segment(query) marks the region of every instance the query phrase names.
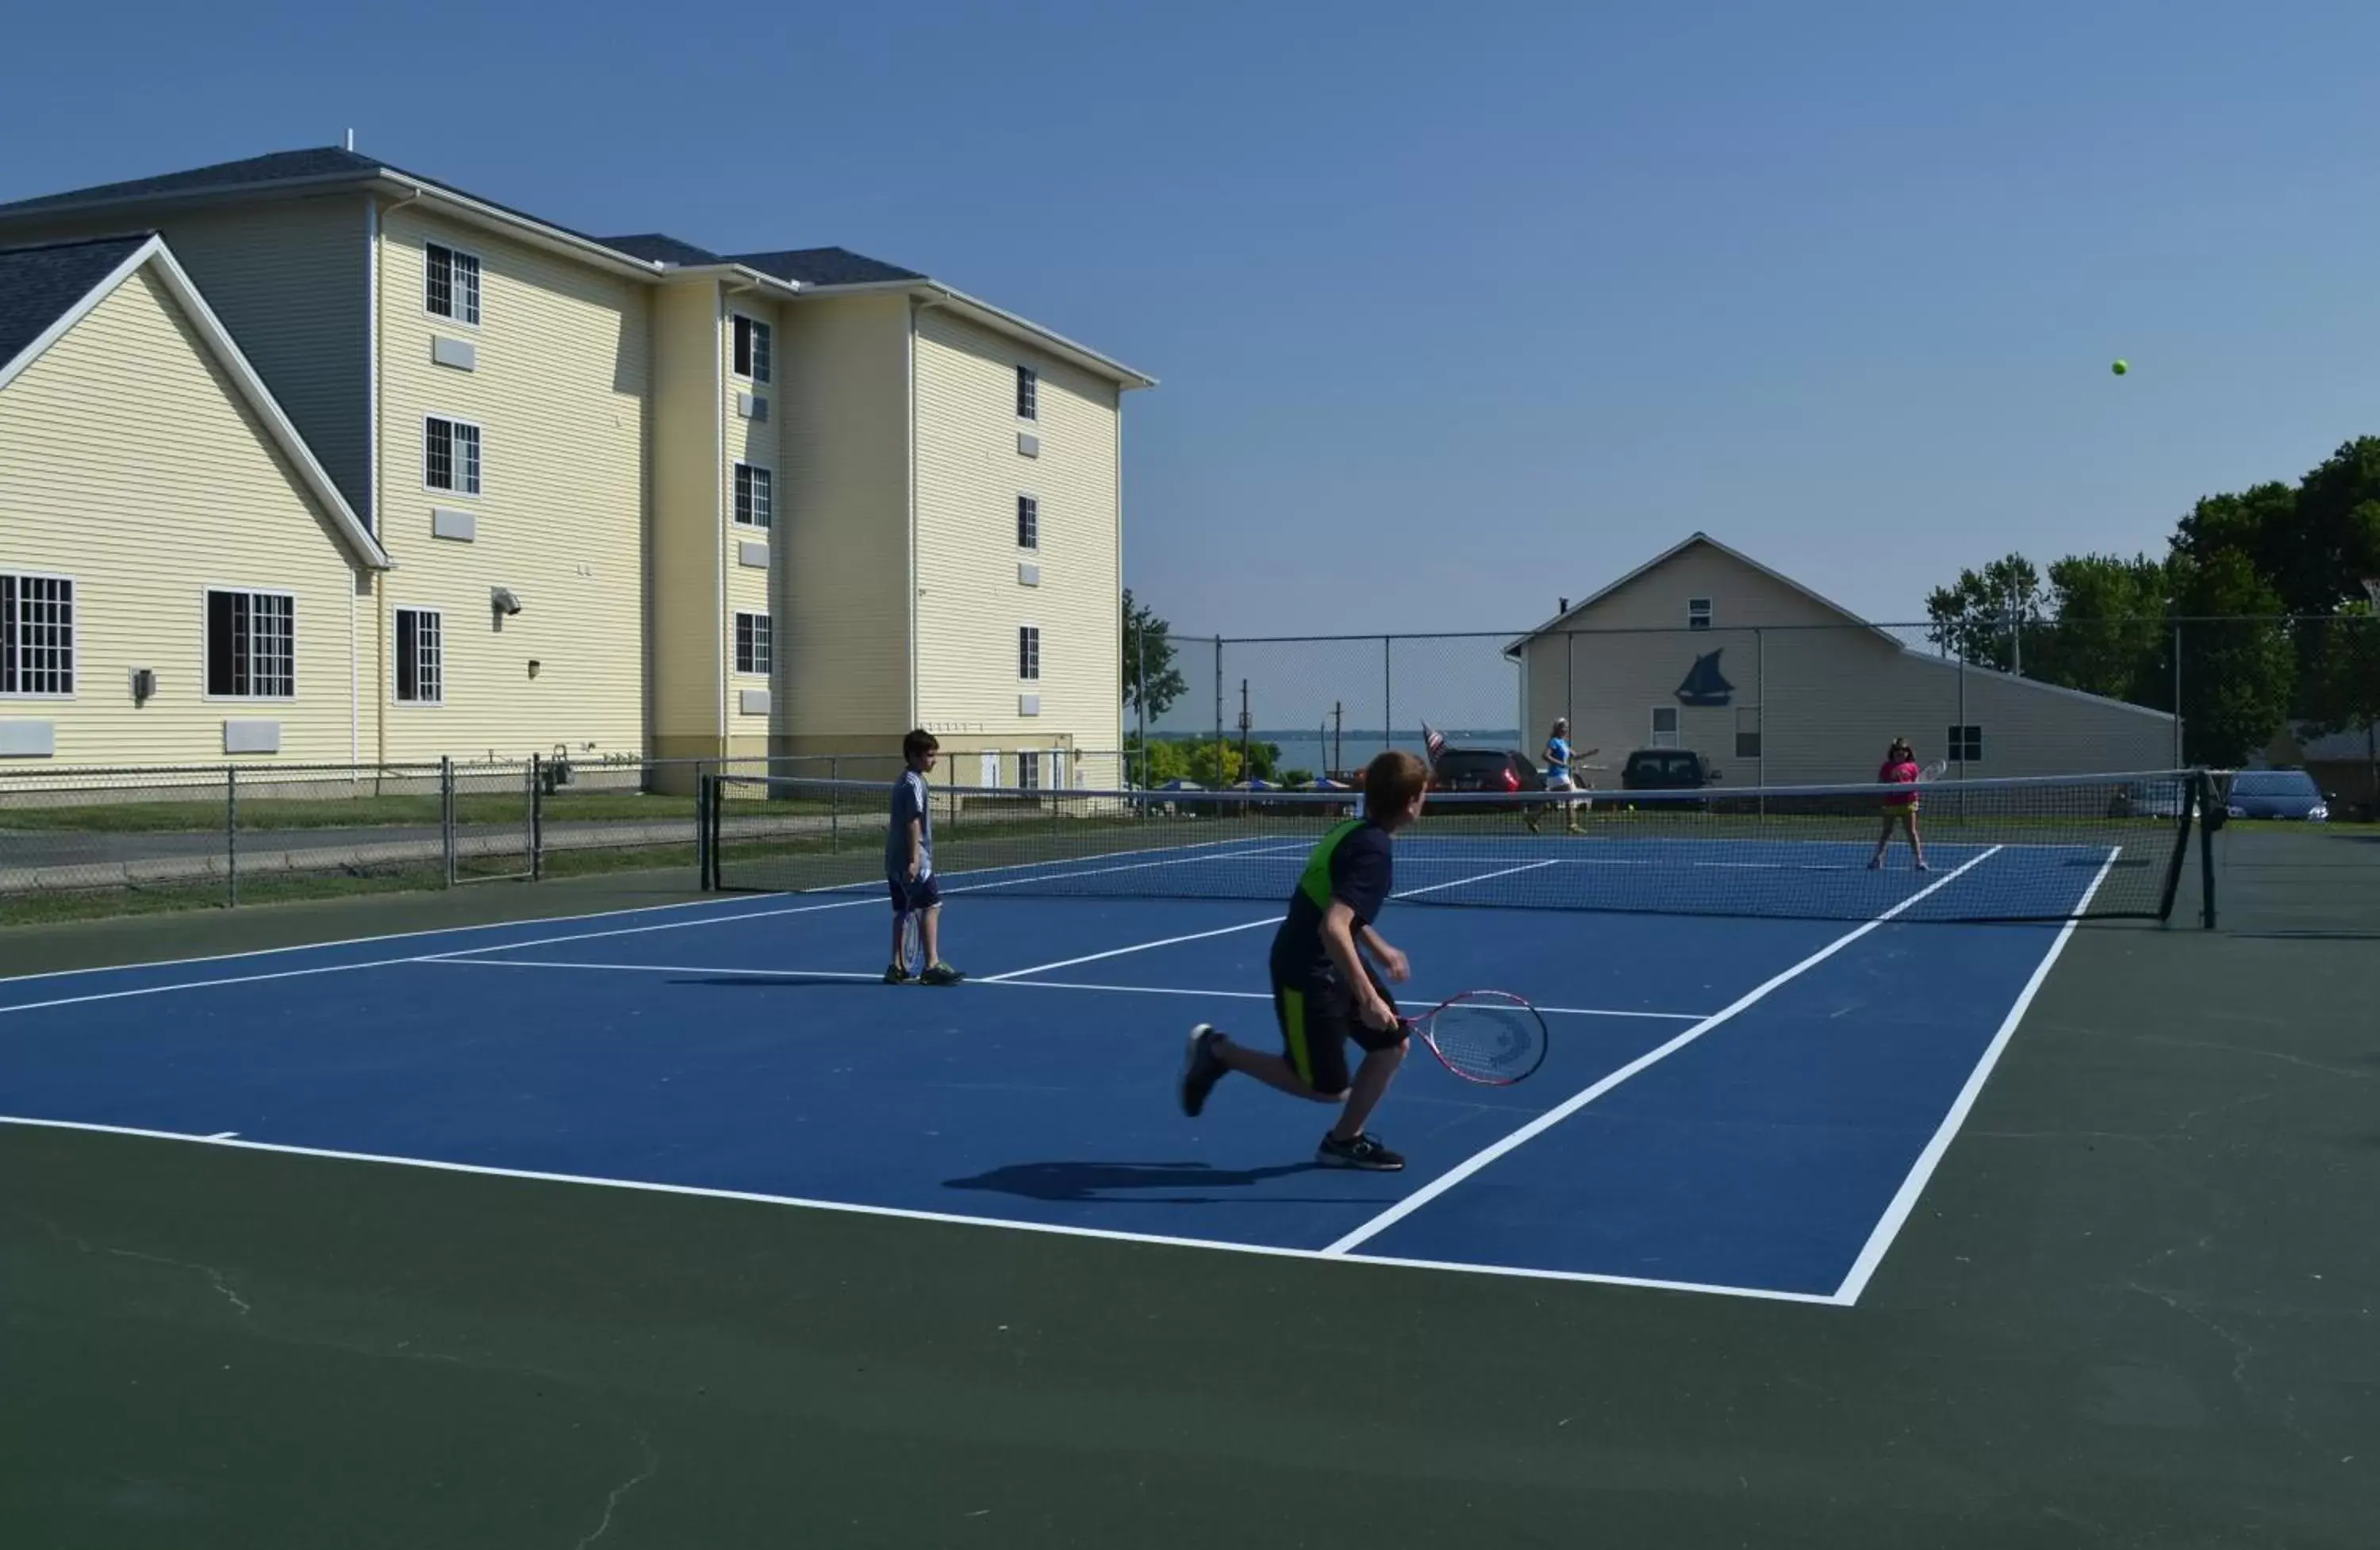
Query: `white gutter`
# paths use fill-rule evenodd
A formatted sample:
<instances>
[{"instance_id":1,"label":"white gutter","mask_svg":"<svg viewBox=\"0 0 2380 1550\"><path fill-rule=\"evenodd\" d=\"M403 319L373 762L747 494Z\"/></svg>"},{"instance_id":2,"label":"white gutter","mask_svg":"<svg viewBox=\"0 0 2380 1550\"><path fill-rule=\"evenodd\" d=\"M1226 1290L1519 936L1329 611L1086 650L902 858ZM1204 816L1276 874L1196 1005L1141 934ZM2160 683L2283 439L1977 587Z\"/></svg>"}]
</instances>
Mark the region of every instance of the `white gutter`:
<instances>
[{"instance_id":1,"label":"white gutter","mask_svg":"<svg viewBox=\"0 0 2380 1550\"><path fill-rule=\"evenodd\" d=\"M1035 323L935 281L923 279L856 283L834 285L806 285L801 294L811 297L901 292L967 313L1001 332L1041 346L1131 391L1158 385L1158 380Z\"/></svg>"},{"instance_id":2,"label":"white gutter","mask_svg":"<svg viewBox=\"0 0 2380 1550\"><path fill-rule=\"evenodd\" d=\"M917 298L911 297L905 344L907 396L906 545L907 672L907 726L904 731L920 726L917 684L920 676L919 651L919 595L917 400Z\"/></svg>"},{"instance_id":3,"label":"white gutter","mask_svg":"<svg viewBox=\"0 0 2380 1550\"><path fill-rule=\"evenodd\" d=\"M714 531L714 561L713 660L716 733L722 772L727 756L729 669L725 606L726 536L724 523L725 404L726 376L722 337L727 317L727 295L714 282L713 368L710 394L714 422L713 513Z\"/></svg>"}]
</instances>

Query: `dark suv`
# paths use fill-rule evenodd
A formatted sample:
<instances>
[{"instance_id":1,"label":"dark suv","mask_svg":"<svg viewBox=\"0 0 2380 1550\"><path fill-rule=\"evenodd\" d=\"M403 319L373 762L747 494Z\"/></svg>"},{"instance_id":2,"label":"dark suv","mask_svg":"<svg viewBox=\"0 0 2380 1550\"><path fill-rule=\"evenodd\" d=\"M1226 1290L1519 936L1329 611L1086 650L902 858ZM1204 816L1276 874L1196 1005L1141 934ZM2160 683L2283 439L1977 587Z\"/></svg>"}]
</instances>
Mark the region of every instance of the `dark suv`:
<instances>
[{"instance_id":1,"label":"dark suv","mask_svg":"<svg viewBox=\"0 0 2380 1550\"><path fill-rule=\"evenodd\" d=\"M1621 783L1623 790L1649 791L1696 790L1717 783L1721 772L1712 768L1698 752L1674 748L1639 749L1629 754L1621 772Z\"/></svg>"},{"instance_id":2,"label":"dark suv","mask_svg":"<svg viewBox=\"0 0 2380 1550\"><path fill-rule=\"evenodd\" d=\"M1481 748L1448 748L1441 751L1432 766L1429 785L1431 793L1515 793L1545 791L1544 776L1526 757L1517 752ZM1467 799L1446 805L1446 812L1484 811L1509 811L1525 805Z\"/></svg>"}]
</instances>

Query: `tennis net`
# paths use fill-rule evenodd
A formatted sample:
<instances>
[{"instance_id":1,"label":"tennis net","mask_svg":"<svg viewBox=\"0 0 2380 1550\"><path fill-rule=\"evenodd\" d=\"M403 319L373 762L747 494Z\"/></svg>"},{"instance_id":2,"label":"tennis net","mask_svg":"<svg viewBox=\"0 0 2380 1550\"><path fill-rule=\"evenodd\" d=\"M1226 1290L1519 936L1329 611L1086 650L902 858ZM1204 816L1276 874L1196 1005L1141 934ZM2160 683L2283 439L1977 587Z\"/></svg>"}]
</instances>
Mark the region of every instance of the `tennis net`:
<instances>
[{"instance_id":1,"label":"tennis net","mask_svg":"<svg viewBox=\"0 0 2380 1550\"><path fill-rule=\"evenodd\" d=\"M1912 788L1863 785L1609 793L1433 793L1420 820L1397 839L1397 897L1441 905L1826 919L2008 922L2169 916L2204 779L2198 771L1933 782L1914 789L1927 868L1922 871L1898 822L1879 866L1873 864L1887 815ZM1316 840L1359 809L1354 791L1085 791L938 786L931 791L935 869L945 892L1118 898L1286 900ZM734 892L882 889L890 788L876 783L727 773L704 778L701 796L703 886Z\"/></svg>"}]
</instances>

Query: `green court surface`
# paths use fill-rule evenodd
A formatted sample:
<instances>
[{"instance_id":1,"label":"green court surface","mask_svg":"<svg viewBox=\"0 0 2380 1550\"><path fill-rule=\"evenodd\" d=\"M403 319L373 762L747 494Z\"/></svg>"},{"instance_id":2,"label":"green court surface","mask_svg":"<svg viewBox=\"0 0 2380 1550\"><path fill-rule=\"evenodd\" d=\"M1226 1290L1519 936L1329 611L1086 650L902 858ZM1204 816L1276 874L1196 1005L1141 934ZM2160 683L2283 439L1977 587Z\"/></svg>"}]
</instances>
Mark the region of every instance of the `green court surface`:
<instances>
[{"instance_id":1,"label":"green court surface","mask_svg":"<svg viewBox=\"0 0 2380 1550\"><path fill-rule=\"evenodd\" d=\"M2380 1542L2380 836L2242 828L2218 835L2220 929L2195 928L2195 881L2171 926L2084 925L2053 969L1894 1247L1855 1306L1833 1306L1208 1252L7 1124L0 1140L0 1546L257 1547L1213 1546L2370 1546ZM675 874L14 930L0 938L2 975L687 900Z\"/></svg>"}]
</instances>

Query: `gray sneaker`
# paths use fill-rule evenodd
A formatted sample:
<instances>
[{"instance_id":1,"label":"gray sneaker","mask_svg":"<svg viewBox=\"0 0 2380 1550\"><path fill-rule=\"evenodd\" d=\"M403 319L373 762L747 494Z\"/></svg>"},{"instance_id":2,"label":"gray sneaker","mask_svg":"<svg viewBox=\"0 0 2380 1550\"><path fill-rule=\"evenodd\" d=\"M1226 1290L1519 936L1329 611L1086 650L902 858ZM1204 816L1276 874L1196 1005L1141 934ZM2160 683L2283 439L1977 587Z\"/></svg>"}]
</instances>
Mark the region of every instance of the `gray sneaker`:
<instances>
[{"instance_id":1,"label":"gray sneaker","mask_svg":"<svg viewBox=\"0 0 2380 1550\"><path fill-rule=\"evenodd\" d=\"M1215 1049L1224 1036L1210 1025L1200 1023L1191 1030L1180 1083L1180 1096L1184 1113L1194 1118L1200 1114L1214 1085L1228 1071Z\"/></svg>"},{"instance_id":2,"label":"gray sneaker","mask_svg":"<svg viewBox=\"0 0 2380 1550\"><path fill-rule=\"evenodd\" d=\"M1327 1133L1317 1150L1317 1162L1322 1166L1346 1168L1370 1171L1401 1171L1405 1165L1405 1157L1389 1149L1374 1135L1366 1132L1344 1141Z\"/></svg>"}]
</instances>

